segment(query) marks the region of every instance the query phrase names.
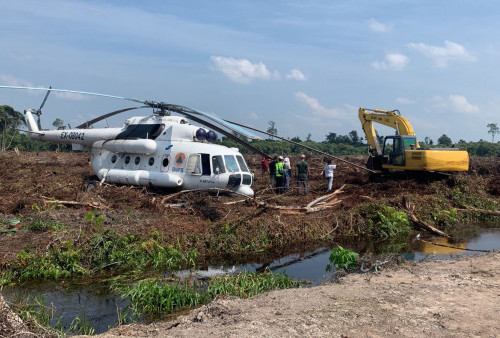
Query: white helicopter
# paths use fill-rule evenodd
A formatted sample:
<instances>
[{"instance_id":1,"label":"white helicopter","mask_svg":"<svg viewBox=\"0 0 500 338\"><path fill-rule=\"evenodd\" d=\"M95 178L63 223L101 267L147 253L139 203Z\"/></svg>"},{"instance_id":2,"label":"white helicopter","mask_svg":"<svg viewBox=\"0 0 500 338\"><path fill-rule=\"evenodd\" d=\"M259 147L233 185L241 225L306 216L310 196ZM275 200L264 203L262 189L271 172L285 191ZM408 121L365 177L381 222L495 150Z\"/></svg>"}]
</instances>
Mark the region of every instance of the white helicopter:
<instances>
[{"instance_id":1,"label":"white helicopter","mask_svg":"<svg viewBox=\"0 0 500 338\"><path fill-rule=\"evenodd\" d=\"M11 86L0 86L0 88L42 90L48 91L39 110L29 109L24 111L29 135L34 139L56 143L72 144L73 150L83 150L90 147L90 158L93 170L101 182L169 188L184 190L198 189L203 190L222 189L251 197L255 194L252 189L253 175L238 149L216 144L217 135L214 130L225 135L239 143L264 156L269 156L232 134L239 134L247 138L259 139L259 137L231 123L209 114L182 106L160 102L146 101L102 94L61 89ZM146 106L122 109L99 117L70 130L42 130L40 122L41 109L51 91L66 92L117 98L143 104ZM88 126L106 118L125 111L147 107L154 108L151 116L140 116L127 119L121 128L98 128L88 129ZM211 129L191 125L185 116ZM176 113L184 116L172 116L171 113ZM39 116L36 123L33 115ZM221 127L228 128L229 132Z\"/></svg>"}]
</instances>

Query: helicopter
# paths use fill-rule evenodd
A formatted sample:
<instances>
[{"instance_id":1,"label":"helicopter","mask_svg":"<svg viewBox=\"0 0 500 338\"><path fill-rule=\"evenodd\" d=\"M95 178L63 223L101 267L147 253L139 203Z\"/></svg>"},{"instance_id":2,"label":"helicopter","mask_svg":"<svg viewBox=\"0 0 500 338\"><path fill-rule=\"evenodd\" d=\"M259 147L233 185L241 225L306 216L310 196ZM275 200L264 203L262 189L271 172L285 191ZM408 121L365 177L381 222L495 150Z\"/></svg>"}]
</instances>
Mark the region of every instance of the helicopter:
<instances>
[{"instance_id":1,"label":"helicopter","mask_svg":"<svg viewBox=\"0 0 500 338\"><path fill-rule=\"evenodd\" d=\"M254 196L252 185L254 178L244 158L237 148L216 144L217 132L268 158L270 157L236 135L252 139L261 138L232 123L221 119L213 115L183 106L153 101L146 101L104 94L52 88L9 86L0 86L0 88L39 90L47 90L46 95L39 109L26 109L24 112L29 135L34 139L56 143L71 144L73 150L83 150L90 147L90 160L92 168L101 183L106 183L144 186L180 190L223 190L250 197ZM106 114L82 124L73 129L57 130L45 130L41 128L40 115L48 96L52 91L74 93L107 97L136 102L144 105L122 109ZM112 128L88 128L94 124L108 117L130 110L139 108L153 108L153 114L146 116L137 116L126 119L122 127ZM204 126L200 127L191 124L187 118ZM182 116L173 116L173 112Z\"/></svg>"}]
</instances>

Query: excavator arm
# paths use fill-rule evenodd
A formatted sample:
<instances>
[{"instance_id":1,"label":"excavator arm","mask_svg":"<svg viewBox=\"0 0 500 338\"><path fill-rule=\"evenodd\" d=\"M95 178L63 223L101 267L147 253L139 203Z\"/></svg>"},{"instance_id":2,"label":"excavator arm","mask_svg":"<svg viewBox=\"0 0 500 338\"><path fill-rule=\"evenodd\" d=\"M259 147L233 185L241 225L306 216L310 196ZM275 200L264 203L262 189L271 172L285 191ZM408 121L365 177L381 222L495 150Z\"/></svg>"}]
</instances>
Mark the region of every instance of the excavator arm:
<instances>
[{"instance_id":1,"label":"excavator arm","mask_svg":"<svg viewBox=\"0 0 500 338\"><path fill-rule=\"evenodd\" d=\"M397 135L402 135L415 136L414 130L408 120L402 116L400 114L398 110L389 111L383 110L373 109L359 108L358 114L368 144L375 150L377 154L381 154L382 151L372 122L375 122L395 129ZM417 141L416 147L419 148L420 146Z\"/></svg>"}]
</instances>

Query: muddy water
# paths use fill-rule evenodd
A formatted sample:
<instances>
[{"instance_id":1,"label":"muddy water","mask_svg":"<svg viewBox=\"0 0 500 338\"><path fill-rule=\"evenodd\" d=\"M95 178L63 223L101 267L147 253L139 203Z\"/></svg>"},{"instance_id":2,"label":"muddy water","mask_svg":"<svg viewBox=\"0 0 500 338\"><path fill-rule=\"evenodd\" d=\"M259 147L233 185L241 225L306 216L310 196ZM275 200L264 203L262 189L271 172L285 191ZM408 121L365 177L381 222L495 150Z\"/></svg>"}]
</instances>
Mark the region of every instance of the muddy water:
<instances>
[{"instance_id":1,"label":"muddy water","mask_svg":"<svg viewBox=\"0 0 500 338\"><path fill-rule=\"evenodd\" d=\"M98 333L104 332L118 323L118 312L127 306L128 302L115 295L109 294L105 289L101 289L93 285L74 285L67 287L60 284L46 282L33 285L27 285L20 289L5 289L1 292L7 301L11 301L18 295L24 299L30 294L42 296L45 301L45 305L54 309L54 319L52 324L56 325L59 320L67 329L75 317L85 318L89 325ZM321 248L311 252L292 255L280 258L268 263L259 263L236 266L213 266L195 273L196 277L202 279L211 277L220 274L248 271L261 271L267 268L275 272L284 272L295 279L311 281L309 285L316 285L332 279L332 273L326 273L325 268L329 262L330 248ZM448 259L466 255L482 254L477 250L500 251L500 229L483 230L476 236L466 241L449 243L442 238L428 238L424 241L414 240L407 246L406 251L403 255L405 259L413 260L432 259ZM350 245L346 243L343 247L367 253L370 249L374 252L384 252L383 248L371 243L367 246ZM176 275L181 278L187 278L191 272L180 272Z\"/></svg>"}]
</instances>

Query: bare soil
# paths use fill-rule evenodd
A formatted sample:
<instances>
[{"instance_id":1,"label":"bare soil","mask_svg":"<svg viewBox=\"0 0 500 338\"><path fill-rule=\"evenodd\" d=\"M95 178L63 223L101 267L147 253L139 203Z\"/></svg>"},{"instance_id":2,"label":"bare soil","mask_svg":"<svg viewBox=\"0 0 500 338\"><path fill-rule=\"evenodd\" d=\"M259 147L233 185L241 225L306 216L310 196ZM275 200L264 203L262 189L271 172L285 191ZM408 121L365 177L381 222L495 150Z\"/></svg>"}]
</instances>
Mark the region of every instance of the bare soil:
<instances>
[{"instance_id":1,"label":"bare soil","mask_svg":"<svg viewBox=\"0 0 500 338\"><path fill-rule=\"evenodd\" d=\"M9 266L23 248L43 252L50 246L69 240L74 241L94 225L84 219L92 208L105 215L104 227L126 234L146 235L155 229L173 243L182 242L186 248L197 247L207 260L224 254L224 248L210 247L207 239L227 224L239 226L238 230L252 241L262 232L270 235L270 244L261 248L271 253L285 253L315 242L363 234L364 222L355 209L367 203L381 202L401 208L403 197L416 205L416 213L425 221L439 191L449 191L459 186L485 198L500 201L500 158L472 158L470 172L449 176L429 174L410 176L401 174L374 177L361 169L339 162L334 181L334 188L344 187L340 203L333 208L310 214L285 212L257 206L260 201L268 205L303 206L325 194L325 183L320 174L323 165L321 156L307 158L313 170L309 196L296 196L293 181L289 194L277 195L269 188L268 177L260 175L260 157L246 156L247 161L256 178L253 187L256 193L255 200L232 204L242 198L222 195L216 196L201 192L173 195L150 188L106 185L87 191L87 184L96 179L89 164L88 154L48 152L39 154L7 152L0 154L0 230L7 230L9 220L20 219L22 227L36 219L64 224L66 231L34 231L21 227L18 231L0 233L0 267ZM498 334L499 286L499 254L492 254L454 261L422 263L375 275L348 275L338 284L330 284L315 288L274 292L256 297L250 300L221 299L173 322L156 323L149 326L132 325L111 332L117 335L135 336L168 335L183 336L199 334L206 336L323 336L337 335L354 336L421 336L425 335L494 336ZM252 261L251 252L245 252L237 259ZM345 157L362 166L364 157ZM234 249L230 258L237 257Z\"/></svg>"},{"instance_id":2,"label":"bare soil","mask_svg":"<svg viewBox=\"0 0 500 338\"><path fill-rule=\"evenodd\" d=\"M495 253L454 260L411 263L376 274L350 274L338 282L311 288L280 290L259 295L250 299L228 298L219 299L174 320L146 325L126 325L103 334L99 337L244 337L447 337L498 337L500 333L500 253Z\"/></svg>"}]
</instances>

